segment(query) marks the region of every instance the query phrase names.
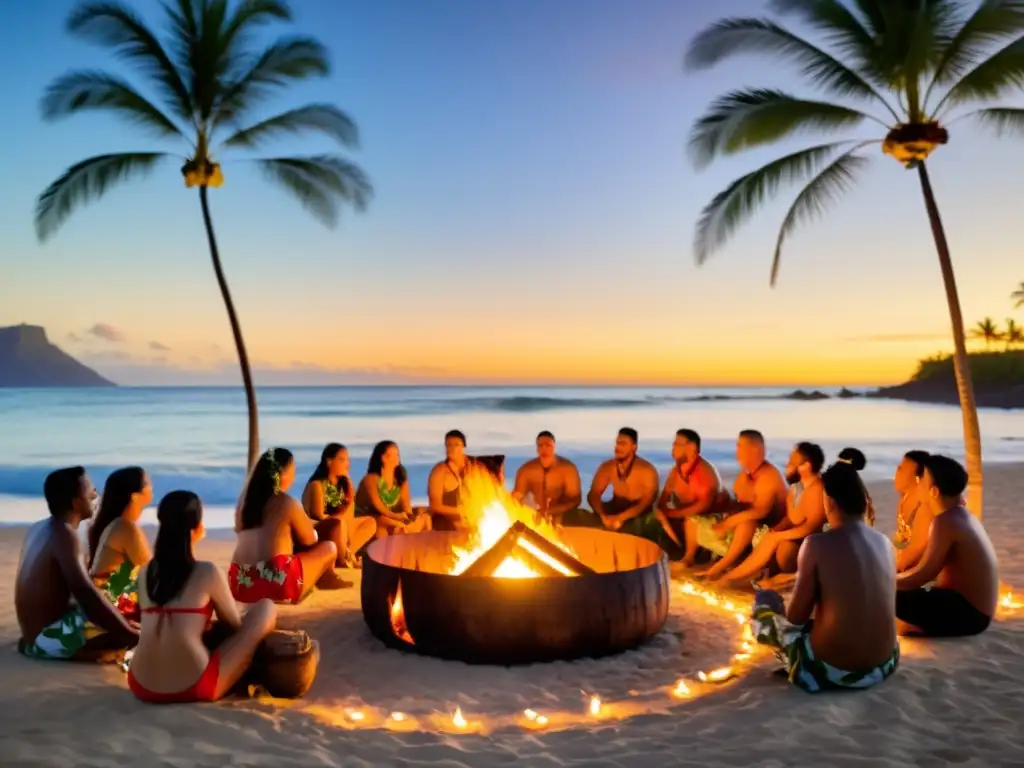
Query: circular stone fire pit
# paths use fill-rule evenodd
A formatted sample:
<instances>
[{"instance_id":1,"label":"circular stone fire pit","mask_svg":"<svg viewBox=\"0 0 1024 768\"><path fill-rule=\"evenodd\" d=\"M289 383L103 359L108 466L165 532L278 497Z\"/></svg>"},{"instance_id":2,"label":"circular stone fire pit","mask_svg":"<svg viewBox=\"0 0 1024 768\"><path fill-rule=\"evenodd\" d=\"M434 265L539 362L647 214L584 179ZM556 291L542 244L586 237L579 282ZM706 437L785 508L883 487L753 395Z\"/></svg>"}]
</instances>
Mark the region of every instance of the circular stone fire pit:
<instances>
[{"instance_id":1,"label":"circular stone fire pit","mask_svg":"<svg viewBox=\"0 0 1024 768\"><path fill-rule=\"evenodd\" d=\"M670 589L667 557L655 543L636 537L594 529L564 528L560 539L571 548L580 562L597 573L566 577L507 578L448 574L453 562L452 548L465 542L465 535L439 531L393 536L377 540L364 553L361 599L364 618L372 633L390 647L468 663L508 665L613 654L643 643L662 629L668 612Z\"/></svg>"}]
</instances>

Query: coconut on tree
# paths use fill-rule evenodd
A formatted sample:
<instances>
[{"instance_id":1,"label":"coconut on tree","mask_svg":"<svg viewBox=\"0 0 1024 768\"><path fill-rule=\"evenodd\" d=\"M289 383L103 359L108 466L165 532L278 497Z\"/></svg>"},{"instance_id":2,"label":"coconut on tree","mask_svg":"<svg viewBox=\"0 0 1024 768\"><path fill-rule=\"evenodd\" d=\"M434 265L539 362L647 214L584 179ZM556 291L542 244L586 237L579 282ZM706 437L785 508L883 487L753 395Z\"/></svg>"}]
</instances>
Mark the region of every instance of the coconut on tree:
<instances>
[{"instance_id":1,"label":"coconut on tree","mask_svg":"<svg viewBox=\"0 0 1024 768\"><path fill-rule=\"evenodd\" d=\"M700 71L741 55L760 55L773 65L785 61L799 69L806 89L818 95L801 95L774 88L737 88L716 99L693 127L688 146L697 166L706 166L715 159L811 134L833 134L861 127L875 128L875 136L822 141L778 158L735 180L704 208L696 226L695 253L698 264L705 262L757 209L785 185L798 185L796 196L785 215L775 245L769 283L776 284L784 244L797 227L820 214L863 174L872 157L888 156L916 175L935 244L951 321L955 375L962 412L970 510L982 514L982 459L980 430L968 360L965 330L950 251L926 162L935 151L951 141L950 124L965 117L1000 134L1024 133L1024 109L998 105L1001 96L1016 91L1024 79L1024 2L1020 0L984 0L972 4L954 0L772 0L769 7L820 38L805 37L774 17L727 17L701 31L688 47L686 65Z\"/></svg>"},{"instance_id":2,"label":"coconut on tree","mask_svg":"<svg viewBox=\"0 0 1024 768\"><path fill-rule=\"evenodd\" d=\"M985 318L974 326L970 333L970 337L984 342L987 348L991 348L992 344L1003 339L1003 333L992 318Z\"/></svg>"},{"instance_id":3,"label":"coconut on tree","mask_svg":"<svg viewBox=\"0 0 1024 768\"><path fill-rule=\"evenodd\" d=\"M257 47L253 34L272 23L291 22L293 13L285 0L169 0L163 5L168 31L163 41L129 5L118 2L82 2L73 9L65 25L71 35L106 49L122 60L139 81L139 86L115 74L92 69L74 70L51 82L41 103L44 119L55 120L90 111L106 112L146 130L153 138L182 147L184 156L169 151L113 152L92 157L71 166L41 194L36 204L35 225L40 242L50 238L76 209L99 198L117 184L146 176L158 166L178 156L185 187L197 190L215 276L224 302L239 360L248 408L248 467L254 466L259 453L258 410L247 351L220 257L207 192L225 183L220 158L225 150L259 150L274 139L317 133L348 149L358 146L358 132L353 120L333 104L315 103L264 117L266 101L290 87L310 79L330 75L328 50L314 37L289 35ZM254 160L269 181L283 188L325 225L334 226L344 205L363 211L373 191L362 169L338 154L304 156L274 156Z\"/></svg>"}]
</instances>

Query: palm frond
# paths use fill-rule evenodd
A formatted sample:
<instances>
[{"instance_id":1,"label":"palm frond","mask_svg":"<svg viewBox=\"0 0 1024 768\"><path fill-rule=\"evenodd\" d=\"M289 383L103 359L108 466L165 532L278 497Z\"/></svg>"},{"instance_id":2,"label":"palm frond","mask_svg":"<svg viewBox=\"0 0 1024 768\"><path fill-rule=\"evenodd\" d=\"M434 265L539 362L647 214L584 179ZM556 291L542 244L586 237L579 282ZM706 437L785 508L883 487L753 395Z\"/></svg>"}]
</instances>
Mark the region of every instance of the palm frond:
<instances>
[{"instance_id":1,"label":"palm frond","mask_svg":"<svg viewBox=\"0 0 1024 768\"><path fill-rule=\"evenodd\" d=\"M775 287L781 260L782 249L785 241L795 230L798 226L824 214L828 205L837 201L839 197L847 192L856 181L856 174L862 171L870 161L866 156L855 154L864 147L879 142L872 141L859 143L838 156L809 181L797 196L787 213L780 228L770 274L770 286Z\"/></svg>"},{"instance_id":2,"label":"palm frond","mask_svg":"<svg viewBox=\"0 0 1024 768\"><path fill-rule=\"evenodd\" d=\"M189 90L181 74L156 37L136 14L123 4L115 2L88 2L76 7L68 18L66 26L70 34L113 49L117 55L135 65L156 87L177 116L192 122L195 116Z\"/></svg>"},{"instance_id":3,"label":"palm frond","mask_svg":"<svg viewBox=\"0 0 1024 768\"><path fill-rule=\"evenodd\" d=\"M697 167L704 167L720 154L732 154L743 150L777 141L802 131L843 129L857 125L867 119L874 119L862 112L844 106L823 102L804 100L774 89L742 89L727 93L713 102L707 111L694 125L689 142L690 153Z\"/></svg>"},{"instance_id":4,"label":"palm frond","mask_svg":"<svg viewBox=\"0 0 1024 768\"><path fill-rule=\"evenodd\" d=\"M945 106L951 107L971 101L996 99L1006 92L1024 86L1024 37L1018 37L972 69L958 80L938 103L934 110L936 114Z\"/></svg>"},{"instance_id":5,"label":"palm frond","mask_svg":"<svg viewBox=\"0 0 1024 768\"><path fill-rule=\"evenodd\" d=\"M703 209L697 222L694 241L695 256L698 264L702 264L771 196L775 194L781 185L803 181L817 173L821 167L841 149L848 146L851 142L837 142L812 147L781 157L738 179L721 192Z\"/></svg>"},{"instance_id":6,"label":"palm frond","mask_svg":"<svg viewBox=\"0 0 1024 768\"><path fill-rule=\"evenodd\" d=\"M257 161L267 178L282 187L299 200L306 209L327 226L332 227L338 222L341 204L347 204L357 211L364 211L373 193L372 186L363 171L356 165L336 156L311 156L264 159Z\"/></svg>"},{"instance_id":7,"label":"palm frond","mask_svg":"<svg viewBox=\"0 0 1024 768\"><path fill-rule=\"evenodd\" d=\"M126 82L110 74L98 71L85 70L70 72L59 78L48 86L41 105L42 114L45 120L56 120L87 110L102 110L111 112L152 130L159 136L182 138L187 138L179 126L158 107L149 101Z\"/></svg>"},{"instance_id":8,"label":"palm frond","mask_svg":"<svg viewBox=\"0 0 1024 768\"><path fill-rule=\"evenodd\" d=\"M957 119L970 118L978 120L981 125L993 130L999 136L1024 136L1024 108L1002 107L981 109L965 115Z\"/></svg>"},{"instance_id":9,"label":"palm frond","mask_svg":"<svg viewBox=\"0 0 1024 768\"><path fill-rule=\"evenodd\" d=\"M263 51L256 59L242 71L231 76L224 86L214 110L213 119L216 124L234 124L243 118L245 113L275 90L289 83L315 77L328 76L330 69L329 54L326 48L315 38L296 36L279 39Z\"/></svg>"},{"instance_id":10,"label":"palm frond","mask_svg":"<svg viewBox=\"0 0 1024 768\"><path fill-rule=\"evenodd\" d=\"M164 153L120 153L95 156L75 164L69 168L41 194L37 201L35 213L35 227L39 240L44 241L54 234L75 210L101 197L114 186L131 178L145 176L162 160L169 156Z\"/></svg>"},{"instance_id":11,"label":"palm frond","mask_svg":"<svg viewBox=\"0 0 1024 768\"><path fill-rule=\"evenodd\" d=\"M925 105L936 86L949 84L961 77L996 43L1024 34L1024 0L983 0L980 4L964 22L944 50L925 95Z\"/></svg>"},{"instance_id":12,"label":"palm frond","mask_svg":"<svg viewBox=\"0 0 1024 768\"><path fill-rule=\"evenodd\" d=\"M898 117L886 100L866 79L845 64L817 46L768 19L750 18L727 18L713 24L697 35L690 44L685 57L685 65L693 70L705 69L733 56L750 53L765 54L790 60L799 66L803 75L816 85L837 95L879 101L894 117Z\"/></svg>"},{"instance_id":13,"label":"palm frond","mask_svg":"<svg viewBox=\"0 0 1024 768\"><path fill-rule=\"evenodd\" d=\"M236 7L234 12L226 22L223 34L225 46L229 53L235 44L246 40L247 33L260 26L276 21L289 21L293 18L291 10L286 0L243 0Z\"/></svg>"},{"instance_id":14,"label":"palm frond","mask_svg":"<svg viewBox=\"0 0 1024 768\"><path fill-rule=\"evenodd\" d=\"M353 120L341 110L331 104L312 104L279 114L235 133L223 142L225 147L237 147L252 148L284 134L296 134L308 132L319 132L338 141L342 146L353 147L358 146L358 130Z\"/></svg>"},{"instance_id":15,"label":"palm frond","mask_svg":"<svg viewBox=\"0 0 1024 768\"><path fill-rule=\"evenodd\" d=\"M771 7L780 14L796 16L812 28L821 33L826 41L846 59L850 61L859 76L867 75L873 82L888 84L886 78L874 68L877 45L870 19L862 20L840 0L772 0Z\"/></svg>"}]
</instances>

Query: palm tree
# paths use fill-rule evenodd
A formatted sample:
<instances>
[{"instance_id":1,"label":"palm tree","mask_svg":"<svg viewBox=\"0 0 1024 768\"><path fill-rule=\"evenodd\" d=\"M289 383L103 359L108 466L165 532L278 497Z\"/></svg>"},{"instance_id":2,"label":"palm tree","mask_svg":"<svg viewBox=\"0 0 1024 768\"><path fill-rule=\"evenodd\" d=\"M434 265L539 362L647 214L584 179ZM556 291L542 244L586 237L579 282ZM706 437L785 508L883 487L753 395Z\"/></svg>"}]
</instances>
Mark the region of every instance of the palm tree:
<instances>
[{"instance_id":1,"label":"palm tree","mask_svg":"<svg viewBox=\"0 0 1024 768\"><path fill-rule=\"evenodd\" d=\"M1024 280L1018 284L1018 288L1012 293L1010 298L1014 301L1014 308L1017 309L1024 307Z\"/></svg>"},{"instance_id":2,"label":"palm tree","mask_svg":"<svg viewBox=\"0 0 1024 768\"><path fill-rule=\"evenodd\" d=\"M989 350L992 344L997 341L1003 339L1003 334L1000 330L995 322L990 318L987 318L977 323L970 333L971 338L977 339L983 341Z\"/></svg>"},{"instance_id":3,"label":"palm tree","mask_svg":"<svg viewBox=\"0 0 1024 768\"><path fill-rule=\"evenodd\" d=\"M44 119L55 120L88 111L105 111L148 130L154 138L186 144L188 148L181 170L187 188L197 188L213 266L236 345L248 407L248 467L254 466L259 452L257 404L246 347L221 262L210 211L207 189L221 186L223 179L218 149L259 149L272 139L306 133L319 133L347 148L358 144L357 126L346 114L331 104L311 104L255 120L267 99L291 84L330 73L327 49L314 38L302 36L281 37L263 48L254 48L253 33L270 23L291 21L292 13L286 0L240 0L231 7L228 0L169 0L164 6L169 31L163 42L128 5L118 2L82 2L73 9L65 25L71 35L106 48L127 63L156 98L152 99L118 75L92 69L71 71L50 84L41 103ZM263 158L255 160L268 180L284 188L324 224L334 227L343 204L364 211L373 190L362 169L336 154ZM119 183L145 177L158 165L174 156L164 151L99 154L71 166L38 197L35 213L36 232L41 242L51 237L76 209L97 199Z\"/></svg>"},{"instance_id":4,"label":"palm tree","mask_svg":"<svg viewBox=\"0 0 1024 768\"><path fill-rule=\"evenodd\" d=\"M1011 318L1007 318L1005 328L1003 334L1003 340L1005 341L1007 350L1012 349L1024 343L1024 330Z\"/></svg>"},{"instance_id":5,"label":"palm tree","mask_svg":"<svg viewBox=\"0 0 1024 768\"><path fill-rule=\"evenodd\" d=\"M868 148L874 148L916 171L936 247L950 314L954 345L954 367L962 411L971 510L982 515L982 468L980 431L968 361L963 319L948 244L925 161L936 148L947 143L950 112L973 105L973 111L959 114L1001 134L1024 133L1024 109L992 105L995 100L1019 87L1024 71L1024 4L1019 0L982 0L969 10L962 0L772 0L772 9L821 34L821 44L802 36L773 18L727 17L700 32L690 45L685 61L690 69L704 69L741 54L760 54L773 63L784 60L798 67L807 86L820 92L818 97L806 97L771 88L738 88L720 97L694 125L688 145L698 166L706 165L718 157L801 137L807 132L832 133L864 126L878 131L837 141L823 141L774 160L734 181L704 208L696 226L695 253L700 265L783 184L802 184L782 223L775 245L770 282L776 283L783 245L797 227L816 216L851 187L869 163Z\"/></svg>"}]
</instances>

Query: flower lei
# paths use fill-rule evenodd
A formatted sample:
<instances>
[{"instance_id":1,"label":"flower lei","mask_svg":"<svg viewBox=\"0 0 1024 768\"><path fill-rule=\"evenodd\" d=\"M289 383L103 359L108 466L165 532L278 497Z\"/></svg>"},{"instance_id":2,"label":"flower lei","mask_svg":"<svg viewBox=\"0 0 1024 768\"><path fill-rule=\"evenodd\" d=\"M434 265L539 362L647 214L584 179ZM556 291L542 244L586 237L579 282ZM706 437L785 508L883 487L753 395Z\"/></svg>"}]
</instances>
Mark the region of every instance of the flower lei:
<instances>
[{"instance_id":1,"label":"flower lei","mask_svg":"<svg viewBox=\"0 0 1024 768\"><path fill-rule=\"evenodd\" d=\"M280 468L275 456L276 448L269 448L264 455L270 470L270 478L272 482L273 490L275 496L281 492L281 485Z\"/></svg>"},{"instance_id":2,"label":"flower lei","mask_svg":"<svg viewBox=\"0 0 1024 768\"><path fill-rule=\"evenodd\" d=\"M326 479L322 481L323 489L323 498L325 506L338 508L343 506L346 500L345 496L337 486Z\"/></svg>"}]
</instances>

